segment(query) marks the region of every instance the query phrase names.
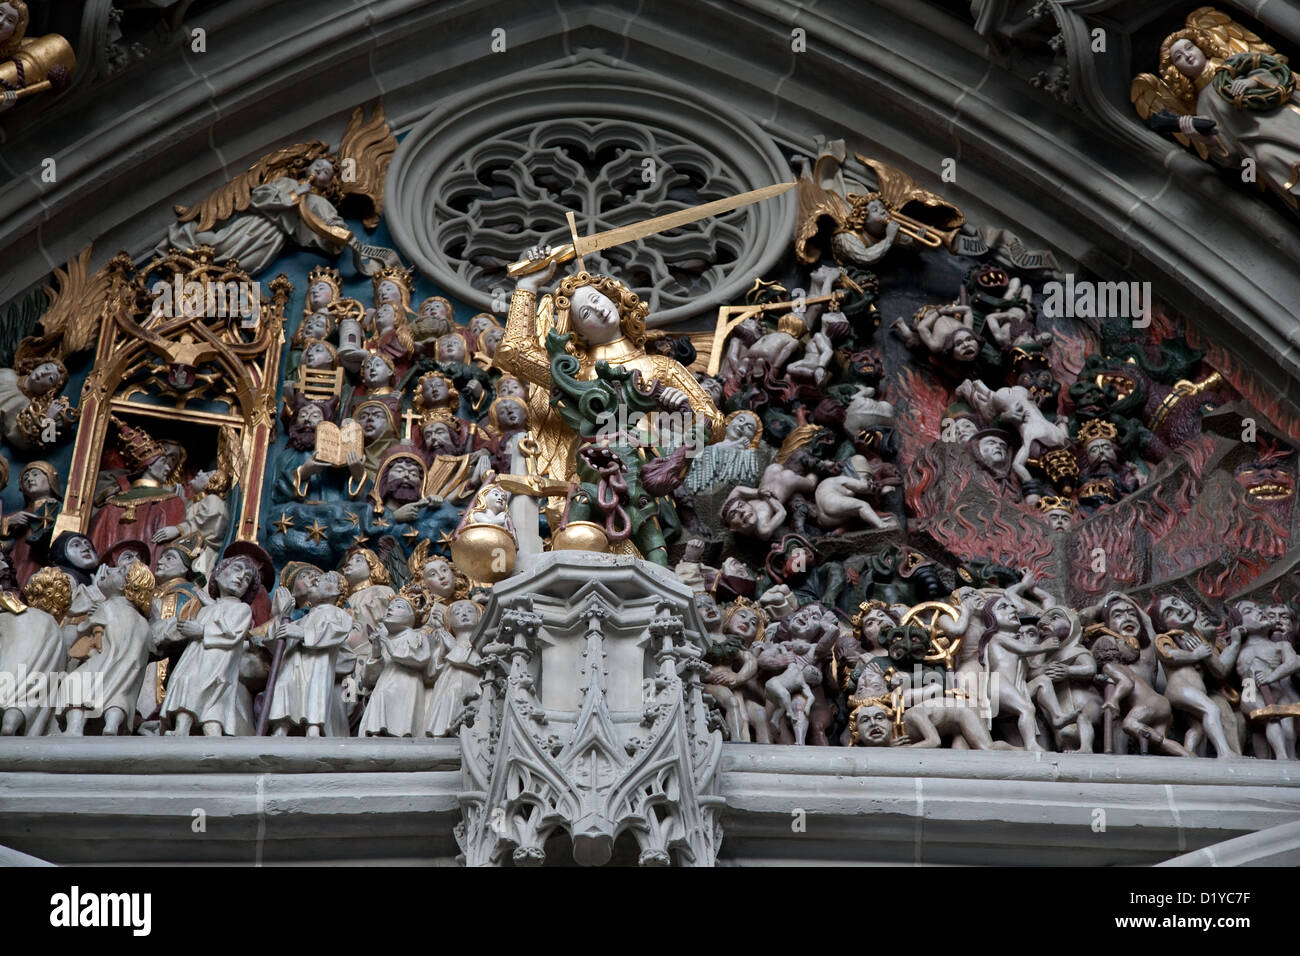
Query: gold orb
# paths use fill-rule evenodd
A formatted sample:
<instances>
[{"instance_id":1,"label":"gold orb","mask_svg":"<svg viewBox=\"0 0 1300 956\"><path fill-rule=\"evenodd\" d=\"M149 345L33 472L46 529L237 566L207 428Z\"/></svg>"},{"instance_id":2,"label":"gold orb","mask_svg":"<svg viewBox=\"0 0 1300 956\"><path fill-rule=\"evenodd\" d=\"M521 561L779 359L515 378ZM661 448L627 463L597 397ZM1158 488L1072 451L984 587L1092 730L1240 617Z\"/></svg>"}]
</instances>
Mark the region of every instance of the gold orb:
<instances>
[{"instance_id":1,"label":"gold orb","mask_svg":"<svg viewBox=\"0 0 1300 956\"><path fill-rule=\"evenodd\" d=\"M609 543L603 526L592 521L572 521L552 536L552 551L569 550L587 551L599 553L608 553Z\"/></svg>"},{"instance_id":2,"label":"gold orb","mask_svg":"<svg viewBox=\"0 0 1300 956\"><path fill-rule=\"evenodd\" d=\"M450 547L453 564L473 581L491 585L509 576L514 568L517 555L517 546L513 538L507 530L498 526L482 524L472 524L462 529L452 540Z\"/></svg>"}]
</instances>

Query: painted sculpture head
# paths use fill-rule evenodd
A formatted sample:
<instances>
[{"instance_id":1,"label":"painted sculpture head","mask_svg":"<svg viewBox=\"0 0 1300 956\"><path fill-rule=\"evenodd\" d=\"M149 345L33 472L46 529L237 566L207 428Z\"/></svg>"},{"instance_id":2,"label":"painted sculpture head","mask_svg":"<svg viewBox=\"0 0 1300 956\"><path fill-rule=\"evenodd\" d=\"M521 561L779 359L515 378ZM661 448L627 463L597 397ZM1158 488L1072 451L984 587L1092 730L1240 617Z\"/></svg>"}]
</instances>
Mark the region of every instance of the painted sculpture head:
<instances>
[{"instance_id":1,"label":"painted sculpture head","mask_svg":"<svg viewBox=\"0 0 1300 956\"><path fill-rule=\"evenodd\" d=\"M438 361L449 363L465 363L468 357L466 344L464 339L459 333L452 333L441 336L437 341L435 354Z\"/></svg>"},{"instance_id":2,"label":"painted sculpture head","mask_svg":"<svg viewBox=\"0 0 1300 956\"><path fill-rule=\"evenodd\" d=\"M413 626L416 619L416 614L410 602L404 598L398 597L389 604L382 620L390 631L399 631Z\"/></svg>"},{"instance_id":3,"label":"painted sculpture head","mask_svg":"<svg viewBox=\"0 0 1300 956\"><path fill-rule=\"evenodd\" d=\"M333 165L329 160L322 157L315 160L309 165L307 173L309 181L314 188L324 190L333 182L335 171Z\"/></svg>"},{"instance_id":4,"label":"painted sculpture head","mask_svg":"<svg viewBox=\"0 0 1300 956\"><path fill-rule=\"evenodd\" d=\"M390 388L394 385L396 377L395 369L386 357L377 353L372 353L363 361L360 374L362 382L368 390L374 390L382 388Z\"/></svg>"},{"instance_id":5,"label":"painted sculpture head","mask_svg":"<svg viewBox=\"0 0 1300 956\"><path fill-rule=\"evenodd\" d=\"M254 591L258 580L258 572L252 561L247 556L240 555L222 560L214 573L213 578L218 592L223 596L235 597L245 599L251 596L250 592Z\"/></svg>"},{"instance_id":6,"label":"painted sculpture head","mask_svg":"<svg viewBox=\"0 0 1300 956\"><path fill-rule=\"evenodd\" d=\"M856 744L861 746L882 747L891 745L893 737L893 721L888 711L878 704L866 704L854 710L854 735Z\"/></svg>"},{"instance_id":7,"label":"painted sculpture head","mask_svg":"<svg viewBox=\"0 0 1300 956\"><path fill-rule=\"evenodd\" d=\"M1172 43L1169 48L1169 56L1170 60L1180 73L1190 79L1195 79L1203 72L1208 62L1206 55L1191 39L1184 37Z\"/></svg>"},{"instance_id":8,"label":"painted sculpture head","mask_svg":"<svg viewBox=\"0 0 1300 956\"><path fill-rule=\"evenodd\" d=\"M424 563L422 574L422 581L426 589L435 596L442 599L448 598L455 594L457 587L457 580L455 571L450 562L446 558L439 556L434 556Z\"/></svg>"},{"instance_id":9,"label":"painted sculpture head","mask_svg":"<svg viewBox=\"0 0 1300 956\"><path fill-rule=\"evenodd\" d=\"M16 46L15 41L21 39L24 35L28 20L26 5L3 1L0 5L0 52L8 52L9 46Z\"/></svg>"},{"instance_id":10,"label":"painted sculpture head","mask_svg":"<svg viewBox=\"0 0 1300 956\"><path fill-rule=\"evenodd\" d=\"M359 407L355 414L356 421L360 425L365 443L371 443L393 432L393 422L390 409L380 402L368 402Z\"/></svg>"},{"instance_id":11,"label":"painted sculpture head","mask_svg":"<svg viewBox=\"0 0 1300 956\"><path fill-rule=\"evenodd\" d=\"M645 340L645 319L648 314L648 305L634 292L618 280L611 277L580 272L563 279L555 290L554 299L557 317L564 316L570 329L582 345L593 346L608 344L625 337L636 347L643 347Z\"/></svg>"}]
</instances>

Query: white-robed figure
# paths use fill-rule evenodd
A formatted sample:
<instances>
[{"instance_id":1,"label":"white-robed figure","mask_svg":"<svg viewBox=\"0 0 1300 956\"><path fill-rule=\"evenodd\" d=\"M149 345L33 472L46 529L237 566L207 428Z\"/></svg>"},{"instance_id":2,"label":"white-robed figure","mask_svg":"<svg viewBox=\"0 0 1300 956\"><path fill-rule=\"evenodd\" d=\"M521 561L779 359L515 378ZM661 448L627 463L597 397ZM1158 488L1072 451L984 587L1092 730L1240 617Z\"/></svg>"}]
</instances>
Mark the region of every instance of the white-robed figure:
<instances>
[{"instance_id":1,"label":"white-robed figure","mask_svg":"<svg viewBox=\"0 0 1300 956\"><path fill-rule=\"evenodd\" d=\"M169 682L162 710L172 725L169 735L188 736L197 723L206 736L235 735L239 725L238 711L240 663L252 625L252 609L248 602L257 591L258 570L248 557L241 555L225 559L219 564L209 584L211 598L193 619L177 621L174 629L180 637L189 641Z\"/></svg>"},{"instance_id":2,"label":"white-robed figure","mask_svg":"<svg viewBox=\"0 0 1300 956\"><path fill-rule=\"evenodd\" d=\"M232 216L214 229L200 230L196 221L174 223L155 252L164 256L169 248L186 249L201 245L211 245L216 251L215 260L237 259L242 269L252 275L259 273L273 262L288 242L320 250L329 255L337 254L350 236L350 232L334 205L323 194L334 194L335 168L328 158L320 157L311 162L302 181L290 176L281 176L251 188L245 212Z\"/></svg>"},{"instance_id":3,"label":"white-robed figure","mask_svg":"<svg viewBox=\"0 0 1300 956\"><path fill-rule=\"evenodd\" d=\"M390 579L387 570L376 553L368 548L356 547L347 553L340 571L347 583L348 595L345 607L359 625L359 643L350 643L350 648L359 655L370 654L369 635L386 620L386 613L396 593L390 585Z\"/></svg>"},{"instance_id":4,"label":"white-robed figure","mask_svg":"<svg viewBox=\"0 0 1300 956\"><path fill-rule=\"evenodd\" d=\"M407 598L399 597L390 603L382 622L387 632L372 642L371 666L382 662L382 668L369 699L361 724L360 733L365 736L382 735L400 737L411 737L417 732L424 693L423 678L432 656L428 632L418 627L417 613Z\"/></svg>"},{"instance_id":5,"label":"white-robed figure","mask_svg":"<svg viewBox=\"0 0 1300 956\"><path fill-rule=\"evenodd\" d=\"M62 638L60 620L67 614L71 599L71 587L68 577L57 568L44 568L31 577L26 586L26 607L7 592L0 599L0 709L3 713L0 735L42 736L48 731L53 689L49 684L49 676L63 670L67 657L67 649Z\"/></svg>"},{"instance_id":6,"label":"white-robed figure","mask_svg":"<svg viewBox=\"0 0 1300 956\"><path fill-rule=\"evenodd\" d=\"M433 679L433 686L426 694L422 724L424 735L434 737L448 736L452 730L452 725L464 706L466 697L477 692L481 675L478 652L473 648L472 639L481 611L480 606L469 600L461 600L453 603L446 612L446 627L434 629L432 637L433 648L428 673Z\"/></svg>"},{"instance_id":7,"label":"white-robed figure","mask_svg":"<svg viewBox=\"0 0 1300 956\"><path fill-rule=\"evenodd\" d=\"M342 576L335 571L318 575L308 590L308 601L312 609L300 620L279 625L275 636L289 641L270 700L269 720L276 736L288 735L293 728L305 728L306 737L324 736L327 729L337 730L337 722L330 720L337 695L335 686L336 666L343 647L358 628L352 617L337 604L345 588Z\"/></svg>"},{"instance_id":8,"label":"white-robed figure","mask_svg":"<svg viewBox=\"0 0 1300 956\"><path fill-rule=\"evenodd\" d=\"M81 666L66 676L59 688L57 710L68 735L79 736L85 733L87 721L103 714L102 735L121 734L127 715L134 712L154 643L149 620L155 580L151 571L142 562L136 561L127 567L102 565L97 572L94 583L103 599L97 602L86 619L77 626L77 634L88 646L88 655ZM133 729L127 724L124 731L128 733Z\"/></svg>"},{"instance_id":9,"label":"white-robed figure","mask_svg":"<svg viewBox=\"0 0 1300 956\"><path fill-rule=\"evenodd\" d=\"M1193 147L1201 158L1238 171L1248 165L1253 174L1249 180L1269 189L1296 214L1300 213L1300 90L1285 56L1226 13L1204 5L1186 16L1184 28L1168 35L1160 45L1158 74L1144 73L1134 78L1129 95L1139 114L1156 130L1170 133L1185 146Z\"/></svg>"},{"instance_id":10,"label":"white-robed figure","mask_svg":"<svg viewBox=\"0 0 1300 956\"><path fill-rule=\"evenodd\" d=\"M176 525L161 528L153 536L153 543L161 544L183 537L196 536L202 543L191 568L195 575L211 576L230 524L229 506L227 498L231 488L231 477L227 469L219 468L214 470L200 470L190 482L192 496L186 504L184 520Z\"/></svg>"}]
</instances>

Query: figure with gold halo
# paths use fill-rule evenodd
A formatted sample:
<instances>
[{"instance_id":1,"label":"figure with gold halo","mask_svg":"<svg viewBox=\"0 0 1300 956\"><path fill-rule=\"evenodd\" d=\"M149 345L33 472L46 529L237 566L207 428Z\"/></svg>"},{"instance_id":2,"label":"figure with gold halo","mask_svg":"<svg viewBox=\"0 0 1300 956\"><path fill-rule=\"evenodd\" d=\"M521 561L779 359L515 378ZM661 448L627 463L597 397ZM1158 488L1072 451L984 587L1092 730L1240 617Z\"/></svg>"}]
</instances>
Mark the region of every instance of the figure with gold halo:
<instances>
[{"instance_id":1,"label":"figure with gold halo","mask_svg":"<svg viewBox=\"0 0 1300 956\"><path fill-rule=\"evenodd\" d=\"M668 356L648 353L644 348L647 305L618 279L580 271L561 280L552 293L539 298L539 289L554 273L554 262L519 279L513 294L505 334L494 356L494 367L535 386L529 397L529 432L537 443L536 474L564 481L577 482L579 437L552 406L552 358L546 347L547 332L572 333L568 345L577 364L574 378L580 381L594 381L598 361L619 369L639 373L643 388L658 385L656 404L665 411L689 411L711 442L723 437L724 419L705 390L686 368ZM551 256L550 246L530 248L526 259L537 263Z\"/></svg>"},{"instance_id":2,"label":"figure with gold halo","mask_svg":"<svg viewBox=\"0 0 1300 956\"><path fill-rule=\"evenodd\" d=\"M1195 149L1200 157L1222 166L1236 167L1250 159L1258 183L1278 196L1293 212L1300 214L1300 98L1287 58L1227 14L1206 5L1187 15L1184 28L1168 35L1160 46L1159 75L1144 73L1134 78L1129 95L1139 115L1156 131L1172 133L1179 142Z\"/></svg>"}]
</instances>

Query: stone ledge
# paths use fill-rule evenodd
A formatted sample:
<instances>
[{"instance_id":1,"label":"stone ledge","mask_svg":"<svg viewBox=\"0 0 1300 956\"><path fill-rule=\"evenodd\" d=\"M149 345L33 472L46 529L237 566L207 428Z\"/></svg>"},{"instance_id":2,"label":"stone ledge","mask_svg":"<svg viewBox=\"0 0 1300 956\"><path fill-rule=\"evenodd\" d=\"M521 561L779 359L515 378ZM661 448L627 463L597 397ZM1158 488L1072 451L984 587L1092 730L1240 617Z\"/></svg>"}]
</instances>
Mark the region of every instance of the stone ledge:
<instances>
[{"instance_id":1,"label":"stone ledge","mask_svg":"<svg viewBox=\"0 0 1300 956\"><path fill-rule=\"evenodd\" d=\"M1179 859L1195 864L1244 862L1290 852L1270 835L1300 824L1300 766L1268 761L1183 760L1159 757L782 747L728 743L723 753L722 790L727 802L721 865L906 864L1144 865ZM461 816L458 741L345 740L289 738L152 738L0 740L0 845L56 863L150 864L217 863L451 864L458 850L451 832ZM194 809L204 810L206 832L193 833ZM1105 831L1093 830L1096 809L1105 810ZM793 826L799 809L805 818L801 831Z\"/></svg>"},{"instance_id":2,"label":"stone ledge","mask_svg":"<svg viewBox=\"0 0 1300 956\"><path fill-rule=\"evenodd\" d=\"M18 772L57 774L178 774L253 773L288 774L459 771L459 743L454 740L425 740L380 738L222 737L160 737L57 737L0 739L0 778Z\"/></svg>"}]
</instances>

